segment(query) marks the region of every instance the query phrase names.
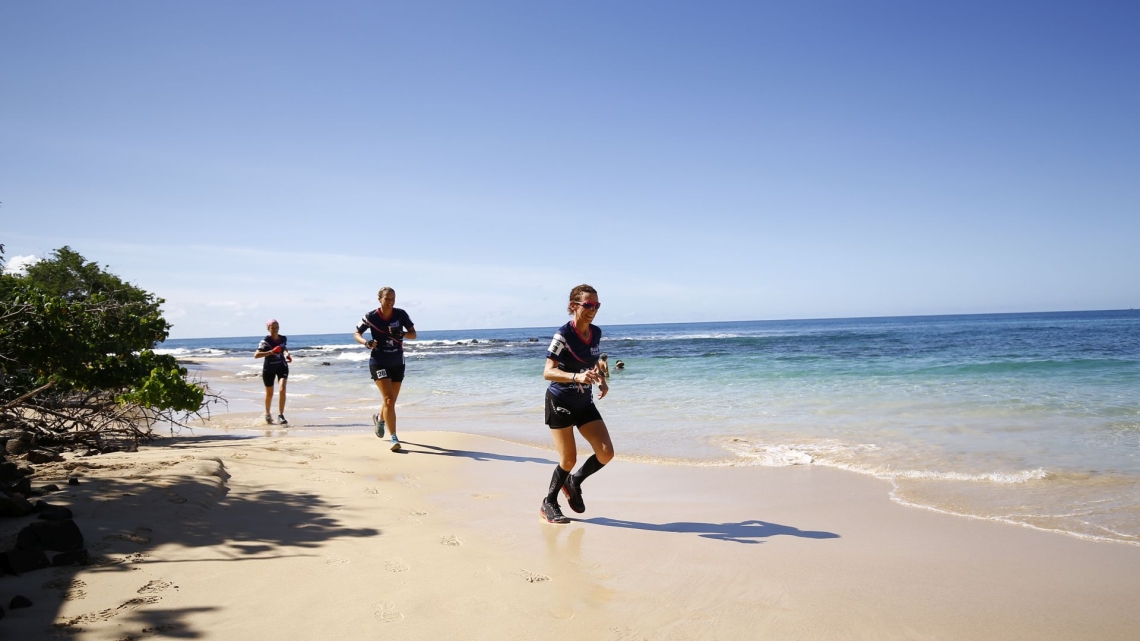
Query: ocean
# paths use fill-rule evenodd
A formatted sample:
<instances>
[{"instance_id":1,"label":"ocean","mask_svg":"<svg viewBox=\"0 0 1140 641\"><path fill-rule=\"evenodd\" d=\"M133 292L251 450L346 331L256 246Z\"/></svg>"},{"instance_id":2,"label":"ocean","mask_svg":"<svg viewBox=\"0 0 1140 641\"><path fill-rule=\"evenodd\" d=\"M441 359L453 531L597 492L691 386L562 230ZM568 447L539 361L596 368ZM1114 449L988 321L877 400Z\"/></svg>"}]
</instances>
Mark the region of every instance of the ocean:
<instances>
[{"instance_id":1,"label":"ocean","mask_svg":"<svg viewBox=\"0 0 1140 641\"><path fill-rule=\"evenodd\" d=\"M622 359L627 368L612 373L610 395L598 402L619 456L663 464L719 466L828 466L890 480L892 500L919 508L1055 531L1088 539L1140 544L1140 311L1118 311L601 326L610 364ZM543 418L543 361L554 327L486 330L419 331L419 340L406 342L407 375L398 404L399 429L440 428L551 448ZM368 431L380 397L367 374L367 350L353 342L350 334L288 335L293 355L286 412L292 434ZM174 354L229 402L213 408L207 427L239 433L264 433L261 362L252 358L259 337L167 340L157 351Z\"/></svg>"}]
</instances>

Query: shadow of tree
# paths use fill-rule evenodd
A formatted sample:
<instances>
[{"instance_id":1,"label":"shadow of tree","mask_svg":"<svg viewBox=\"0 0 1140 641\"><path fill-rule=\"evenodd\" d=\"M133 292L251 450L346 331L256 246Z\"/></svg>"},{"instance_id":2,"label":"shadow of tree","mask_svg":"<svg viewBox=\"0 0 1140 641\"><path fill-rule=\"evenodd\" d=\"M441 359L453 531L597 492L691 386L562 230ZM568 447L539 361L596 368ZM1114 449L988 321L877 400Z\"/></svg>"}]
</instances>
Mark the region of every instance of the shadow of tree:
<instances>
[{"instance_id":1,"label":"shadow of tree","mask_svg":"<svg viewBox=\"0 0 1140 641\"><path fill-rule=\"evenodd\" d=\"M539 457L514 456L495 453L465 450L457 450L406 441L400 441L405 446L411 445L420 448L426 448L422 450L409 450L405 447L402 451L411 454L425 454L456 457L463 457L478 461L497 461L527 463L536 463L546 465L555 465L557 461Z\"/></svg>"},{"instance_id":2,"label":"shadow of tree","mask_svg":"<svg viewBox=\"0 0 1140 641\"><path fill-rule=\"evenodd\" d=\"M139 634L143 628L165 637L194 638L207 634L196 630L183 619L190 613L225 607L198 609L155 609L163 597L160 591L142 598L133 598L116 607L71 617L60 617L64 589L80 573L128 572L150 563L253 562L289 556L316 556L309 551L335 539L381 536L381 530L370 527L348 527L332 513L337 506L312 493L259 489L231 492L224 481L229 476L223 471L217 475L185 474L128 478L91 476L65 493L48 496L50 502L70 505L92 558L89 565L41 570L18 577L0 576L0 598L5 602L17 593L31 596L36 605L0 622L1 637L34 639L72 633L115 619L115 624L124 624L124 633ZM212 548L204 556L201 551L182 559L153 559L149 555L161 545L167 557L173 548ZM4 525L18 529L33 519L5 519ZM131 530L115 529L126 523Z\"/></svg>"},{"instance_id":3,"label":"shadow of tree","mask_svg":"<svg viewBox=\"0 0 1140 641\"><path fill-rule=\"evenodd\" d=\"M820 531L804 531L794 527L776 524L757 520L750 520L733 523L678 522L655 524L598 517L589 519L575 519L581 522L610 527L626 528L650 531L677 533L695 533L704 538L748 544L764 543L760 539L776 536L792 536L815 539L828 539L839 538L838 534Z\"/></svg>"}]
</instances>

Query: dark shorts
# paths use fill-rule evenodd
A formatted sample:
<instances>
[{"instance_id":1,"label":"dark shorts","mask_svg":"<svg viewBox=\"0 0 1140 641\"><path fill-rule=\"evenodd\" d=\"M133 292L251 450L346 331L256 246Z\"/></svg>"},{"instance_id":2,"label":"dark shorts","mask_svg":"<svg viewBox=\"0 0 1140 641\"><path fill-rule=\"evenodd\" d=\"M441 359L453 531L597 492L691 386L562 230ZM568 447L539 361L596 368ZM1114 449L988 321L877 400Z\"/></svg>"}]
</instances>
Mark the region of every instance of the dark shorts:
<instances>
[{"instance_id":1,"label":"dark shorts","mask_svg":"<svg viewBox=\"0 0 1140 641\"><path fill-rule=\"evenodd\" d=\"M265 387L274 387L275 379L279 378L283 380L288 379L289 370L287 365L286 365L263 368L263 380Z\"/></svg>"},{"instance_id":2,"label":"dark shorts","mask_svg":"<svg viewBox=\"0 0 1140 641\"><path fill-rule=\"evenodd\" d=\"M402 364L386 366L380 366L370 362L369 367L370 376L372 380L389 379L394 383L401 383L404 379L406 366Z\"/></svg>"},{"instance_id":3,"label":"dark shorts","mask_svg":"<svg viewBox=\"0 0 1140 641\"><path fill-rule=\"evenodd\" d=\"M580 427L588 423L602 419L600 413L592 401L581 405L566 404L548 389L546 393L545 412L545 423L552 429L558 429L575 426Z\"/></svg>"}]
</instances>

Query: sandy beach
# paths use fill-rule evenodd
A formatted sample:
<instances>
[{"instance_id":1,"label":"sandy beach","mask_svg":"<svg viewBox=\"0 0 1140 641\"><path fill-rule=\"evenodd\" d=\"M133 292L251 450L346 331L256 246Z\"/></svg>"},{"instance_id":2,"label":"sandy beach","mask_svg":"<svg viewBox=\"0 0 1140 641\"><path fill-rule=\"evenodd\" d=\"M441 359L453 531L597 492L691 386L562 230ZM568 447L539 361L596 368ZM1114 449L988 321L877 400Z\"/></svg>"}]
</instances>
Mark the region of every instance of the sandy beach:
<instances>
[{"instance_id":1,"label":"sandy beach","mask_svg":"<svg viewBox=\"0 0 1140 641\"><path fill-rule=\"evenodd\" d=\"M0 603L22 594L35 605L8 612L0 627L4 639L138 639L161 638L246 639L545 639L1135 639L1140 628L1135 599L1140 583L1140 546L1095 542L998 523L959 518L893 504L885 481L823 468L725 468L654 465L618 459L584 486L587 511L567 526L540 522L538 506L554 460L552 451L447 431L407 431L404 452L394 453L372 435L166 438L136 453L113 454L39 466L36 485L77 475L82 481L47 499L70 507L92 553L92 565L44 570L0 578ZM6 543L31 517L3 521Z\"/></svg>"}]
</instances>

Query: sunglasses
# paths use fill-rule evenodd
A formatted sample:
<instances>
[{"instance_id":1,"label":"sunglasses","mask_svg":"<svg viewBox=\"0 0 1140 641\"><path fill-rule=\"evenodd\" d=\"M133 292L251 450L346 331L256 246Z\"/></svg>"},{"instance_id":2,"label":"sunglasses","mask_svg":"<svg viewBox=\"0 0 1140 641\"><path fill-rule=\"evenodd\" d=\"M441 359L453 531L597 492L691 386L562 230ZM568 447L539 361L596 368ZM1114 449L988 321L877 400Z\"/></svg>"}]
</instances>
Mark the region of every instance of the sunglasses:
<instances>
[{"instance_id":1,"label":"sunglasses","mask_svg":"<svg viewBox=\"0 0 1140 641\"><path fill-rule=\"evenodd\" d=\"M600 309L601 303L578 302L574 302L574 304L578 305L587 310L591 310L591 311Z\"/></svg>"}]
</instances>

